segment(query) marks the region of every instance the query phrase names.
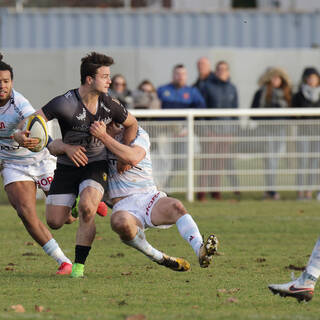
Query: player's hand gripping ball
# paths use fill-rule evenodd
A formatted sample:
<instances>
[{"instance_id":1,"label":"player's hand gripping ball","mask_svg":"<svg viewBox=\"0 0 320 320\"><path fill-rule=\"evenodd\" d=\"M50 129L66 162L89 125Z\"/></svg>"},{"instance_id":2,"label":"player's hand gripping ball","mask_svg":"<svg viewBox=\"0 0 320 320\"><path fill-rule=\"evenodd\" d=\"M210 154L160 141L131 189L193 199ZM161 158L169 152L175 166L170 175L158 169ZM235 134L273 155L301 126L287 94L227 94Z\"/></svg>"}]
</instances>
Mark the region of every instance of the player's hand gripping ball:
<instances>
[{"instance_id":1,"label":"player's hand gripping ball","mask_svg":"<svg viewBox=\"0 0 320 320\"><path fill-rule=\"evenodd\" d=\"M39 152L44 149L48 142L48 129L46 123L46 122L41 115L33 115L29 117L28 117L25 123L23 130L27 130L30 132L29 137L38 139L38 144L33 148L28 149L34 152Z\"/></svg>"}]
</instances>

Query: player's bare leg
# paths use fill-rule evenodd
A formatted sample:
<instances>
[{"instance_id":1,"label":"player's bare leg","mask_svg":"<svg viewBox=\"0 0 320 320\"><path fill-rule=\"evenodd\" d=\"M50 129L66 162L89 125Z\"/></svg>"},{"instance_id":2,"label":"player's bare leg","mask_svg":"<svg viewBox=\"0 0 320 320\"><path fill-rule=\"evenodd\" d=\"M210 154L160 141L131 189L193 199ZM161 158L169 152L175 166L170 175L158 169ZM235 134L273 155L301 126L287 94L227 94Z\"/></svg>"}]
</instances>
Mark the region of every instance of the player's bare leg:
<instances>
[{"instance_id":1,"label":"player's bare leg","mask_svg":"<svg viewBox=\"0 0 320 320\"><path fill-rule=\"evenodd\" d=\"M188 214L186 209L180 201L174 198L164 197L159 199L152 209L151 218L152 223L156 226L161 225L176 224L180 234L191 246L199 259L200 267L208 267L212 259L212 256L217 252L218 240L214 235L210 235L204 244L202 237L196 224L190 214Z\"/></svg>"},{"instance_id":2,"label":"player's bare leg","mask_svg":"<svg viewBox=\"0 0 320 320\"><path fill-rule=\"evenodd\" d=\"M5 186L5 190L8 196L9 201L14 208L31 236L39 245L43 246L53 237L49 231L41 221L38 217L36 213L36 187L34 182L30 181L17 181L9 184Z\"/></svg>"},{"instance_id":3,"label":"player's bare leg","mask_svg":"<svg viewBox=\"0 0 320 320\"><path fill-rule=\"evenodd\" d=\"M95 223L94 221L98 206L103 196L103 194L94 187L88 186L80 193L80 198L78 206L79 216L79 226L77 232L76 238L75 259L75 264L74 264L71 276L75 278L83 277L84 269L84 265L92 244L95 237L96 231Z\"/></svg>"},{"instance_id":4,"label":"player's bare leg","mask_svg":"<svg viewBox=\"0 0 320 320\"><path fill-rule=\"evenodd\" d=\"M114 231L119 234L121 240L126 244L138 250L152 260L175 271L186 271L190 269L190 264L186 260L179 258L170 257L151 246L146 239L141 222L135 217L126 211L116 211L111 217L111 226Z\"/></svg>"},{"instance_id":5,"label":"player's bare leg","mask_svg":"<svg viewBox=\"0 0 320 320\"><path fill-rule=\"evenodd\" d=\"M112 215L111 218L111 226L113 230L117 233L122 241L129 241L133 240L136 235L138 231L138 226L140 229L144 229L140 221L128 212L126 211L118 211Z\"/></svg>"},{"instance_id":6,"label":"player's bare leg","mask_svg":"<svg viewBox=\"0 0 320 320\"><path fill-rule=\"evenodd\" d=\"M71 216L71 212L70 207L66 206L56 205L47 204L46 209L46 217L47 223L51 229L58 229L62 227L65 224L71 223L75 220L78 220Z\"/></svg>"},{"instance_id":7,"label":"player's bare leg","mask_svg":"<svg viewBox=\"0 0 320 320\"><path fill-rule=\"evenodd\" d=\"M71 267L67 266L71 265L71 261L65 256L57 243L47 228L38 217L36 211L36 187L34 182L28 181L16 181L5 186L5 190L8 196L10 202L18 214L28 232L31 236L44 250L47 254L51 256L57 261L59 265L67 269L71 272Z\"/></svg>"}]
</instances>

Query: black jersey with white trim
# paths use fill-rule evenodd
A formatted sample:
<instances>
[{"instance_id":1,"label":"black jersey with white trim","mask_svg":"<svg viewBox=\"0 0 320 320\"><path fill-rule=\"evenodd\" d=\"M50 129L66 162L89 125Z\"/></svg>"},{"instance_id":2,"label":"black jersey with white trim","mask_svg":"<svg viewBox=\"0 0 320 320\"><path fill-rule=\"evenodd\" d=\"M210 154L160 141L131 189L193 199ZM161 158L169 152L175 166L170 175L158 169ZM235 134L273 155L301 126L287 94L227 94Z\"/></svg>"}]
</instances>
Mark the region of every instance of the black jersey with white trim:
<instances>
[{"instance_id":1,"label":"black jersey with white trim","mask_svg":"<svg viewBox=\"0 0 320 320\"><path fill-rule=\"evenodd\" d=\"M72 145L80 145L86 148L86 153L89 162L97 161L106 159L106 153L105 146L97 139L92 136L89 131L90 125L95 121L103 121L106 125L112 121L112 120L118 123L123 123L127 118L128 112L124 106L118 101L104 94L101 94L98 100L97 112L94 116L86 107L83 103L79 94L78 89L73 89L62 95L56 97L43 107L42 110L48 120L57 119L61 130L63 142ZM58 155L58 163L74 166L73 162L65 155Z\"/></svg>"}]
</instances>

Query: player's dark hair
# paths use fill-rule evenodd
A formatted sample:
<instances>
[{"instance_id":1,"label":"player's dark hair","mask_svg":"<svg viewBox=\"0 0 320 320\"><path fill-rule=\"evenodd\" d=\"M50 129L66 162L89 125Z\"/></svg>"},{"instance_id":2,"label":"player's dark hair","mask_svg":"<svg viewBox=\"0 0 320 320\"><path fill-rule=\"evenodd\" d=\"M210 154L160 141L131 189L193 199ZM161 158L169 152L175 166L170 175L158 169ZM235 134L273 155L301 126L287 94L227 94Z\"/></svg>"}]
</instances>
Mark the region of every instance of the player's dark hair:
<instances>
[{"instance_id":1,"label":"player's dark hair","mask_svg":"<svg viewBox=\"0 0 320 320\"><path fill-rule=\"evenodd\" d=\"M103 66L111 66L114 62L113 58L96 52L91 52L91 53L87 55L83 58L81 60L81 66L80 70L81 76L81 85L85 84L86 78L88 76L94 78L96 74L98 68L102 67Z\"/></svg>"},{"instance_id":2,"label":"player's dark hair","mask_svg":"<svg viewBox=\"0 0 320 320\"><path fill-rule=\"evenodd\" d=\"M2 62L3 56L0 52L0 71L6 71L6 70L10 72L11 77L11 81L13 78L13 70L11 66L3 61Z\"/></svg>"}]
</instances>

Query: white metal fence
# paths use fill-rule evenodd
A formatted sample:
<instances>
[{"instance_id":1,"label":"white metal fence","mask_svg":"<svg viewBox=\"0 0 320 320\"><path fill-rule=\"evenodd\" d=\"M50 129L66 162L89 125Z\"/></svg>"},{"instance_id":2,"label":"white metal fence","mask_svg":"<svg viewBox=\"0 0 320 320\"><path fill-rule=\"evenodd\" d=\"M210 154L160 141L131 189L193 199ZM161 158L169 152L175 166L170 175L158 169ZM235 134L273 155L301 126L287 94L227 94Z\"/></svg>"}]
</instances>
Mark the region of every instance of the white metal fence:
<instances>
[{"instance_id":1,"label":"white metal fence","mask_svg":"<svg viewBox=\"0 0 320 320\"><path fill-rule=\"evenodd\" d=\"M139 120L140 125L150 134L154 177L159 188L167 192L186 192L189 201L193 201L195 192L240 191L320 190L320 110L314 109L265 109L181 110L130 110Z\"/></svg>"}]
</instances>

